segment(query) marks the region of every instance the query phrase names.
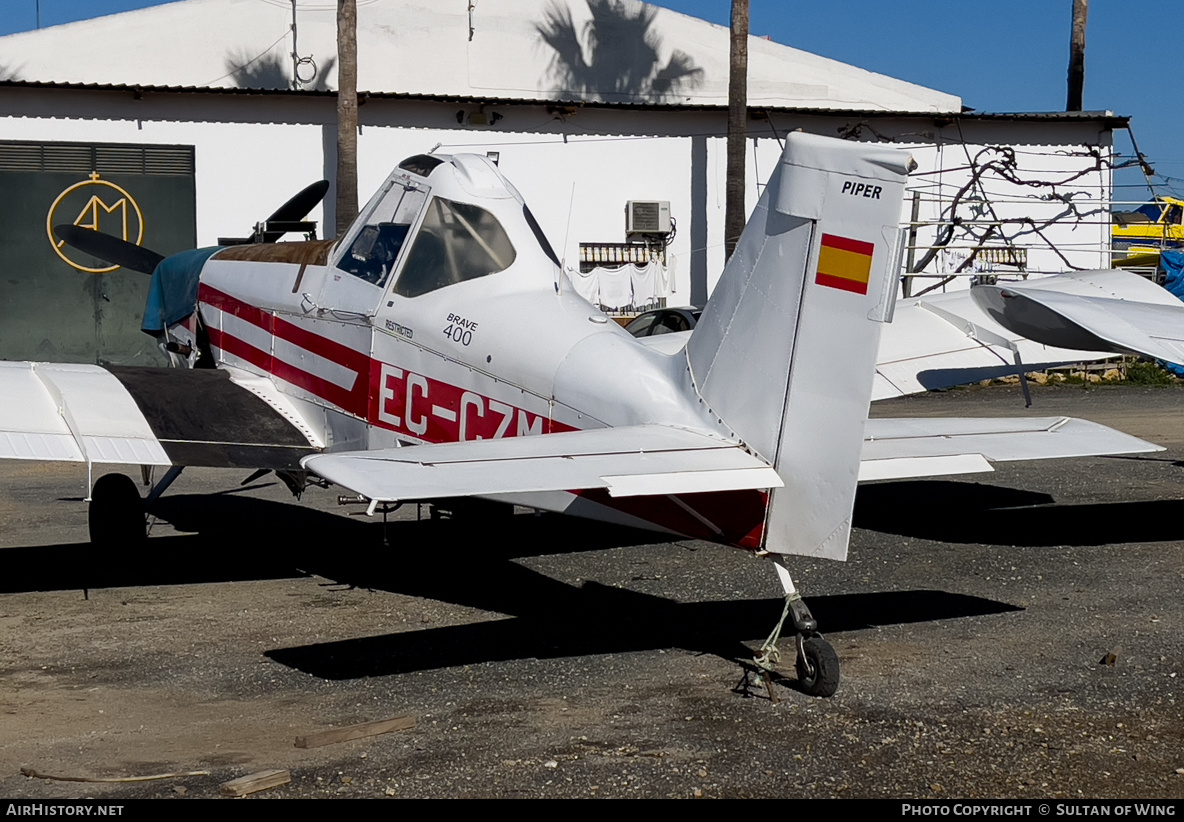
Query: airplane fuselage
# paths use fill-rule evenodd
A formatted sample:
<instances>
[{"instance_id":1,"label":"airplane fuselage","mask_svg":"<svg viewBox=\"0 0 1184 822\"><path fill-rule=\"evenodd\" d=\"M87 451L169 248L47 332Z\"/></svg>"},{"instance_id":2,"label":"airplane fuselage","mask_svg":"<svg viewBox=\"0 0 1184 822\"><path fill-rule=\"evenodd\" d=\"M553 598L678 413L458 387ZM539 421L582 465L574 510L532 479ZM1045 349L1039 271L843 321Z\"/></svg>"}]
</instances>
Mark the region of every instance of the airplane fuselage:
<instances>
[{"instance_id":1,"label":"airplane fuselage","mask_svg":"<svg viewBox=\"0 0 1184 822\"><path fill-rule=\"evenodd\" d=\"M268 378L291 404L287 411L325 452L348 451L524 436L657 422L732 435L694 395L684 353L665 354L644 346L572 290L515 192L488 197L501 179L487 179L479 202L498 222L502 270L449 282L408 287L419 234L446 234L447 227L431 223L435 201L426 194L453 195L463 209L466 190L450 191L451 178L420 178L397 170L339 243L296 243L228 248L214 254L201 271L197 302L217 366ZM744 491L647 502L612 500L599 493L515 495L506 501L755 547L765 510L764 492ZM415 214L403 207L405 241L377 269L365 267L372 261L354 253L369 225L387 231L390 225L374 215L402 209L382 208L385 201L414 198ZM439 255L436 266L455 268L480 216L469 215L452 234L458 250ZM478 256L498 241L478 239Z\"/></svg>"}]
</instances>

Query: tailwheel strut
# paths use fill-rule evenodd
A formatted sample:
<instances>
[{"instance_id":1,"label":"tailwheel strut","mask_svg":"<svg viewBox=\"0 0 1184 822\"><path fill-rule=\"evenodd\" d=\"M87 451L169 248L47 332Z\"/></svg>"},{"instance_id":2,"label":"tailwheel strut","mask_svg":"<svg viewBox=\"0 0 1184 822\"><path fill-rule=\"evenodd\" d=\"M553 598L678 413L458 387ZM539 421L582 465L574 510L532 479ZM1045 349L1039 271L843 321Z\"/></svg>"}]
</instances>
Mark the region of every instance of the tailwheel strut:
<instances>
[{"instance_id":1,"label":"tailwheel strut","mask_svg":"<svg viewBox=\"0 0 1184 822\"><path fill-rule=\"evenodd\" d=\"M780 562L775 561L774 565L786 594L784 607L780 619L753 662L762 670L770 671L780 658L777 644L788 617L795 633L796 655L795 666L800 687L807 694L822 697L832 696L837 690L840 678L838 657L833 648L817 631L817 623L794 585L789 573Z\"/></svg>"}]
</instances>

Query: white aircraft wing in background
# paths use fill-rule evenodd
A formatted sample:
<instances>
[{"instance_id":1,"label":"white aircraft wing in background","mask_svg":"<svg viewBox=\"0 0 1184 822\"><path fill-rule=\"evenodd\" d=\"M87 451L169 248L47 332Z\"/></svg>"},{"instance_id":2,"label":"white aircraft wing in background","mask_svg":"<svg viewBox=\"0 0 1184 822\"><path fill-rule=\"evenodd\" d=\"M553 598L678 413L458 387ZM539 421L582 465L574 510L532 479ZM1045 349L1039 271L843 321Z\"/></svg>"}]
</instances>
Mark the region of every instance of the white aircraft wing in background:
<instances>
[{"instance_id":1,"label":"white aircraft wing in background","mask_svg":"<svg viewBox=\"0 0 1184 822\"><path fill-rule=\"evenodd\" d=\"M1059 365L1100 359L1130 353L1184 364L1184 303L1162 288L1132 272L1109 270L1067 273L1024 282L986 286L899 302L893 322L886 326L881 337L873 399L884 399Z\"/></svg>"},{"instance_id":2,"label":"white aircraft wing in background","mask_svg":"<svg viewBox=\"0 0 1184 822\"><path fill-rule=\"evenodd\" d=\"M1161 287L1137 275L1116 270L1059 275L1054 284L1041 279L1030 283L981 286L971 290L973 298L990 317L1014 333L1022 334L1035 342L1057 347L1091 349L1144 356L1184 365L1184 303Z\"/></svg>"}]
</instances>

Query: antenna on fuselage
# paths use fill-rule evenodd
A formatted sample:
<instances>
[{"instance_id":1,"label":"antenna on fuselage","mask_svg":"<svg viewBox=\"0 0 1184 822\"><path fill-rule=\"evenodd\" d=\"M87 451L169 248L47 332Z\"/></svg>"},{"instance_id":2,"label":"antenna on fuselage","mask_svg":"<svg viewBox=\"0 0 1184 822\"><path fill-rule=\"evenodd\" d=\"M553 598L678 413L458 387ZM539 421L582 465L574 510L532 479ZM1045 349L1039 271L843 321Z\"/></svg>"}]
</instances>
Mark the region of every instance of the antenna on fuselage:
<instances>
[{"instance_id":1,"label":"antenna on fuselage","mask_svg":"<svg viewBox=\"0 0 1184 822\"><path fill-rule=\"evenodd\" d=\"M561 259L560 271L554 284L556 293L560 293L560 282L566 271L566 252L568 248L568 242L570 231L570 225L573 206L576 184L573 180L569 202L563 247L564 255Z\"/></svg>"}]
</instances>

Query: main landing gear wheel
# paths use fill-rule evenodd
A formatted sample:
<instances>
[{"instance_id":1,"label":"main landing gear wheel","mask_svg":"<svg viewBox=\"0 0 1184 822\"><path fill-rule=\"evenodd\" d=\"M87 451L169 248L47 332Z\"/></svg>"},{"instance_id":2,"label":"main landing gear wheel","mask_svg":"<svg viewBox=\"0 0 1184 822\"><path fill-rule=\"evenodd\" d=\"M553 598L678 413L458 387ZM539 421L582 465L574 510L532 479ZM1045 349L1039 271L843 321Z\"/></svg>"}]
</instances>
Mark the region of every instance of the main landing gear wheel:
<instances>
[{"instance_id":1,"label":"main landing gear wheel","mask_svg":"<svg viewBox=\"0 0 1184 822\"><path fill-rule=\"evenodd\" d=\"M831 697L837 690L840 678L838 657L832 646L820 636L815 635L804 639L799 635L798 657L796 663L796 670L800 685L806 694L821 697Z\"/></svg>"},{"instance_id":2,"label":"main landing gear wheel","mask_svg":"<svg viewBox=\"0 0 1184 822\"><path fill-rule=\"evenodd\" d=\"M100 477L93 486L88 514L89 535L92 544L105 549L136 550L144 547L147 539L147 532L145 508L135 482L125 474L112 473Z\"/></svg>"}]
</instances>

